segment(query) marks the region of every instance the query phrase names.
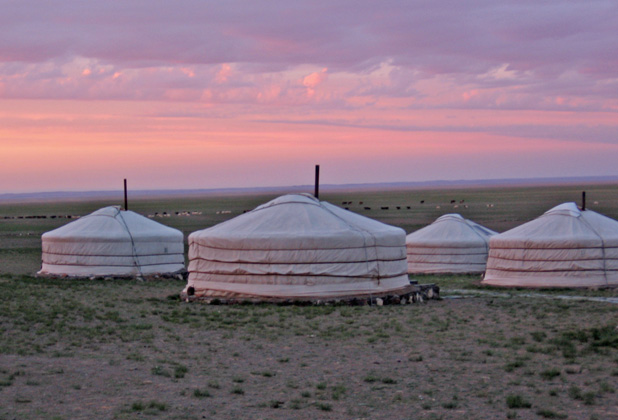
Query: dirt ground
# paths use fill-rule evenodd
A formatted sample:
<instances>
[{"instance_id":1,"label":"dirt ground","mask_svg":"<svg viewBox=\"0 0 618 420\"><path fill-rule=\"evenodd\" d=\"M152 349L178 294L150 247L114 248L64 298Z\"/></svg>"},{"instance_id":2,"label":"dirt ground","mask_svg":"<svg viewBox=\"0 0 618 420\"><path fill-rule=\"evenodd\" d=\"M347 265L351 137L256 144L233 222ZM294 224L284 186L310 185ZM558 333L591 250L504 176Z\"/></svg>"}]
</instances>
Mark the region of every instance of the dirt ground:
<instances>
[{"instance_id":1,"label":"dirt ground","mask_svg":"<svg viewBox=\"0 0 618 420\"><path fill-rule=\"evenodd\" d=\"M609 303L569 301L546 298L482 296L385 307L240 305L226 306L184 303L176 298L183 285L179 280L154 282L49 280L7 275L0 276L0 419L307 419L492 419L521 418L618 419L618 306Z\"/></svg>"}]
</instances>

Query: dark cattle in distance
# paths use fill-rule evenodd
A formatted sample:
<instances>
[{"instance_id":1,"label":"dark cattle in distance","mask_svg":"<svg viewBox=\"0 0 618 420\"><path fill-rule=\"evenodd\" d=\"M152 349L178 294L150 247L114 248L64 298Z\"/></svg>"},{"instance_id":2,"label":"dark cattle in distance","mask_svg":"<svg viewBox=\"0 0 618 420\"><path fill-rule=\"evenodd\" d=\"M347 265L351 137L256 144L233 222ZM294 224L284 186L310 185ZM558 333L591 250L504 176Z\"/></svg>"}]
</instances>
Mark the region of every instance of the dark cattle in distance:
<instances>
[{"instance_id":1,"label":"dark cattle in distance","mask_svg":"<svg viewBox=\"0 0 618 420\"><path fill-rule=\"evenodd\" d=\"M371 207L364 207L364 210L371 210Z\"/></svg>"},{"instance_id":2,"label":"dark cattle in distance","mask_svg":"<svg viewBox=\"0 0 618 420\"><path fill-rule=\"evenodd\" d=\"M388 206L385 206L381 207L381 210L389 210L389 207Z\"/></svg>"}]
</instances>

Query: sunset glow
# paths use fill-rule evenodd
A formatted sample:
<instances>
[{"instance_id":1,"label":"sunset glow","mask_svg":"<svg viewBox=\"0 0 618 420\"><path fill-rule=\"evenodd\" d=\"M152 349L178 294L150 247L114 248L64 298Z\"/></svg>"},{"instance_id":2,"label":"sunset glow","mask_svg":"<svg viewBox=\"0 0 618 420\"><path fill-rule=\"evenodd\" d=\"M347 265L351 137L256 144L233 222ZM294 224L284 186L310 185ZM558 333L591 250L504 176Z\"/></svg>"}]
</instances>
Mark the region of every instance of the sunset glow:
<instances>
[{"instance_id":1,"label":"sunset glow","mask_svg":"<svg viewBox=\"0 0 618 420\"><path fill-rule=\"evenodd\" d=\"M618 175L618 60L618 3L598 0L537 4L507 0L475 2L476 7L460 1L434 2L307 1L293 2L223 2L212 8L207 1L183 0L176 2L131 0L121 3L64 0L59 5L37 0L33 2L4 1L0 27L0 192L117 189L126 177L135 189L244 187L311 184L314 164L321 164L324 184L462 179Z\"/></svg>"}]
</instances>

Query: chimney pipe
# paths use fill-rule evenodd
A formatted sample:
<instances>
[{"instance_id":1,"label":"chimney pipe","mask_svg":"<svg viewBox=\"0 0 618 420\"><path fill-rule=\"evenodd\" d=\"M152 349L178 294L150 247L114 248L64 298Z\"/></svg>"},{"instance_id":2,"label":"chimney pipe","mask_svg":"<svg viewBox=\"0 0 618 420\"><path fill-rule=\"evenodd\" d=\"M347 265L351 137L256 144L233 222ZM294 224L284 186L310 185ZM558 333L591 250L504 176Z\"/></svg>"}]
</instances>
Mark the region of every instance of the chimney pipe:
<instances>
[{"instance_id":1,"label":"chimney pipe","mask_svg":"<svg viewBox=\"0 0 618 420\"><path fill-rule=\"evenodd\" d=\"M124 179L124 209L125 211L128 210L128 206L127 189L127 179Z\"/></svg>"},{"instance_id":2,"label":"chimney pipe","mask_svg":"<svg viewBox=\"0 0 618 420\"><path fill-rule=\"evenodd\" d=\"M316 165L315 168L315 186L314 195L318 200L319 198L319 172L320 168L319 165Z\"/></svg>"}]
</instances>

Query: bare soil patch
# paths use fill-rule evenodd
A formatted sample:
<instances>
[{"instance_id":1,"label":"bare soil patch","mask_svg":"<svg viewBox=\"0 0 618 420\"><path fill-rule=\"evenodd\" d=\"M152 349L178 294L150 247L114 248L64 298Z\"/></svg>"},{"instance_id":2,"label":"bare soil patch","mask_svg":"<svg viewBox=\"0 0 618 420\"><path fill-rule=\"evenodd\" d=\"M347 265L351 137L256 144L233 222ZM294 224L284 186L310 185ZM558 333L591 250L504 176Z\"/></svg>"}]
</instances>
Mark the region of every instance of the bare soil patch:
<instances>
[{"instance_id":1,"label":"bare soil patch","mask_svg":"<svg viewBox=\"0 0 618 420\"><path fill-rule=\"evenodd\" d=\"M180 281L84 281L8 276L0 276L0 408L1 419L128 419L139 418L196 419L208 418L285 419L325 418L334 419L375 418L394 419L533 418L618 419L618 319L615 305L599 302L485 296L428 302L423 304L354 307L342 306L211 305L180 302L177 297L184 284Z\"/></svg>"}]
</instances>

